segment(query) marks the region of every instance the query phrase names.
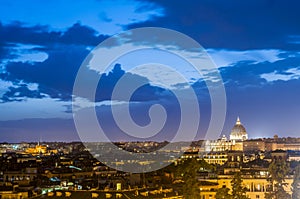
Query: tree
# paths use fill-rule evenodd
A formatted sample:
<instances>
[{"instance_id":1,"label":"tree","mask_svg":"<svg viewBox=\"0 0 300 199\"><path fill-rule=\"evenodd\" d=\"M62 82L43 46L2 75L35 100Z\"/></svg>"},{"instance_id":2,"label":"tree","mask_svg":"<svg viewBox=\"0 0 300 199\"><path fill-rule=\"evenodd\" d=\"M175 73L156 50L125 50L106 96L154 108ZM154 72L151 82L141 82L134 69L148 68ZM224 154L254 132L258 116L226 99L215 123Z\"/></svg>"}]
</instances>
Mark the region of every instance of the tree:
<instances>
[{"instance_id":1,"label":"tree","mask_svg":"<svg viewBox=\"0 0 300 199\"><path fill-rule=\"evenodd\" d=\"M216 199L232 199L232 195L229 194L230 189L226 187L224 187L219 189L218 189L216 193Z\"/></svg>"},{"instance_id":2,"label":"tree","mask_svg":"<svg viewBox=\"0 0 300 199\"><path fill-rule=\"evenodd\" d=\"M284 188L287 186L287 183L285 183L285 178L289 171L289 167L285 160L281 159L275 159L277 160L273 160L271 164L269 166L268 173L269 171L268 178L268 191L265 195L265 198L268 199L281 199L285 198L286 199L291 198L290 194L288 194Z\"/></svg>"},{"instance_id":3,"label":"tree","mask_svg":"<svg viewBox=\"0 0 300 199\"><path fill-rule=\"evenodd\" d=\"M294 177L292 185L292 199L300 199L300 186L299 188L300 184L300 165L298 165L295 169Z\"/></svg>"},{"instance_id":4,"label":"tree","mask_svg":"<svg viewBox=\"0 0 300 199\"><path fill-rule=\"evenodd\" d=\"M196 199L200 198L200 190L199 183L197 179L197 175L198 171L203 170L213 170L214 168L215 167L209 164L204 160L197 160L196 158L192 158L190 159L184 160L184 162L178 163L175 175L177 178L179 177L184 181L183 186L183 195L185 199Z\"/></svg>"},{"instance_id":5,"label":"tree","mask_svg":"<svg viewBox=\"0 0 300 199\"><path fill-rule=\"evenodd\" d=\"M180 175L181 175L184 182L183 188L184 192L183 195L185 198L186 199L195 199L200 198L200 189L198 184L198 180L196 178L197 171L198 171L200 167L199 164L195 158L187 160L182 164L180 165L178 171L179 169Z\"/></svg>"},{"instance_id":6,"label":"tree","mask_svg":"<svg viewBox=\"0 0 300 199\"><path fill-rule=\"evenodd\" d=\"M232 192L232 198L235 199L250 199L248 198L250 197L246 196L246 193L247 189L242 184L242 180L240 172L236 172L238 173L235 173L232 182L231 180Z\"/></svg>"}]
</instances>

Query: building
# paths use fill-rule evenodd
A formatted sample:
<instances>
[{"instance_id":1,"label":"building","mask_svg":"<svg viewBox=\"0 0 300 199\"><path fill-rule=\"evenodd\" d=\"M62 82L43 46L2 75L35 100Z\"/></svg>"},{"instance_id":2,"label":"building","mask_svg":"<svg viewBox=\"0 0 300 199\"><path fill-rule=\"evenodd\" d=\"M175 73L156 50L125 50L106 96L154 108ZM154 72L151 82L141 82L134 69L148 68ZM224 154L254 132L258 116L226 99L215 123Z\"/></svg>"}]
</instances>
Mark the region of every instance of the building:
<instances>
[{"instance_id":1,"label":"building","mask_svg":"<svg viewBox=\"0 0 300 199\"><path fill-rule=\"evenodd\" d=\"M238 116L236 123L232 129L230 135L230 140L233 141L244 141L248 139L248 135L245 128L240 121L240 119Z\"/></svg>"},{"instance_id":2,"label":"building","mask_svg":"<svg viewBox=\"0 0 300 199\"><path fill-rule=\"evenodd\" d=\"M227 153L228 161L223 165L219 169L216 176L210 178L199 176L198 181L199 181L200 195L200 199L214 199L218 189L226 187L229 188L230 192L232 191L232 187L231 182L235 173L240 173L242 177L242 183L246 190L246 195L251 199L264 199L266 192L270 191L269 183L268 178L268 168L270 164L267 160L263 160L259 158L247 163L243 162L243 152L239 151L231 151ZM286 176L285 181L286 185L284 188L287 193L292 194L291 185L293 181L293 177L291 173ZM279 159L286 158L286 153L283 151L277 151L272 154L272 158L276 159L279 158Z\"/></svg>"},{"instance_id":3,"label":"building","mask_svg":"<svg viewBox=\"0 0 300 199\"><path fill-rule=\"evenodd\" d=\"M235 151L243 151L244 147L243 142L246 142L244 141L248 140L248 135L245 128L242 124L239 117L238 116L237 120L230 133L230 137L229 141L225 135L223 135L221 139L215 140L207 140L205 143L205 151L208 152L213 152L230 151L234 150Z\"/></svg>"},{"instance_id":4,"label":"building","mask_svg":"<svg viewBox=\"0 0 300 199\"><path fill-rule=\"evenodd\" d=\"M16 171L4 171L3 176L3 180L4 182L8 182L15 183L15 184L28 186L33 180L37 179L37 168L24 168L24 169Z\"/></svg>"},{"instance_id":5,"label":"building","mask_svg":"<svg viewBox=\"0 0 300 199\"><path fill-rule=\"evenodd\" d=\"M221 165L225 164L225 161L226 163L228 159L228 155L227 152L223 151L219 152L210 152L204 155L203 154L203 158L207 163L212 164L216 164Z\"/></svg>"},{"instance_id":6,"label":"building","mask_svg":"<svg viewBox=\"0 0 300 199\"><path fill-rule=\"evenodd\" d=\"M265 144L265 150L268 151L282 150L289 151L300 151L300 139L298 138L290 138L292 137L284 138L279 138L276 134L273 139L266 139L264 140Z\"/></svg>"},{"instance_id":7,"label":"building","mask_svg":"<svg viewBox=\"0 0 300 199\"><path fill-rule=\"evenodd\" d=\"M231 184L232 176L233 175L228 175L224 176L220 179L207 179L200 181L200 198L203 199L214 199L216 194L216 191L222 187L226 187L232 190ZM245 176L243 176L243 184L247 189L246 195L251 199L264 199L265 197L265 193L267 192L268 188L268 182L266 177L257 178L253 178ZM287 178L285 182L288 184L285 188L285 189L290 195L291 193L291 185L293 181L293 179L291 178Z\"/></svg>"},{"instance_id":8,"label":"building","mask_svg":"<svg viewBox=\"0 0 300 199\"><path fill-rule=\"evenodd\" d=\"M43 154L47 153L47 146L41 145L38 143L35 147L31 147L26 149L25 152L29 154L36 155Z\"/></svg>"},{"instance_id":9,"label":"building","mask_svg":"<svg viewBox=\"0 0 300 199\"><path fill-rule=\"evenodd\" d=\"M224 135L223 134L222 138L221 138L217 140L207 140L205 143L205 151L208 152L218 152L227 151L232 149L232 142L226 139L228 138Z\"/></svg>"},{"instance_id":10,"label":"building","mask_svg":"<svg viewBox=\"0 0 300 199\"><path fill-rule=\"evenodd\" d=\"M253 139L251 140L247 140L243 141L243 150L246 151L265 151L266 149L266 145L263 139Z\"/></svg>"}]
</instances>

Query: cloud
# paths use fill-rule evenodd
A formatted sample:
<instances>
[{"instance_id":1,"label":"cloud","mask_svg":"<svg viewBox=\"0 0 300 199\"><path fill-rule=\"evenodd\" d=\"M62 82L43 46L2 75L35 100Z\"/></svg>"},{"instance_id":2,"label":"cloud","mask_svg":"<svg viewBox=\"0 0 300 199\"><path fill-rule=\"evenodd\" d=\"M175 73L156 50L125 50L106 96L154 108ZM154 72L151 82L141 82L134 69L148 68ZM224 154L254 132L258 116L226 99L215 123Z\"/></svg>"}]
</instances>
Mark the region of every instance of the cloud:
<instances>
[{"instance_id":1,"label":"cloud","mask_svg":"<svg viewBox=\"0 0 300 199\"><path fill-rule=\"evenodd\" d=\"M96 95L96 100L97 102L109 100L120 101L148 101L157 100L164 95L165 89L158 87L150 85L149 80L145 77L130 73L131 72L126 72L122 69L120 64L116 64L112 70L112 71L107 74L102 74L97 88ZM129 92L132 87L133 89L136 85L140 85L137 90L134 91L129 99L127 99L126 94L122 95L122 92ZM113 99L113 92L117 93ZM114 91L118 85L118 91ZM122 83L118 83L121 79Z\"/></svg>"},{"instance_id":2,"label":"cloud","mask_svg":"<svg viewBox=\"0 0 300 199\"><path fill-rule=\"evenodd\" d=\"M60 98L64 100L70 100L71 96L73 83L78 69L81 63L89 52L88 47L96 45L108 36L102 35L96 35L96 31L90 28L77 23L63 31L50 31L48 26L30 26L17 22L9 24L5 25L0 23L0 45L1 56L0 65L0 79L15 85L16 88L10 87L5 96L1 95L3 100L21 100L22 97L34 97L41 98L46 94L54 98ZM35 91L29 90L25 85L31 83L37 84L39 89Z\"/></svg>"},{"instance_id":3,"label":"cloud","mask_svg":"<svg viewBox=\"0 0 300 199\"><path fill-rule=\"evenodd\" d=\"M29 83L28 85L27 83L27 88L32 91L37 90L38 90L38 87L39 85L35 83Z\"/></svg>"},{"instance_id":4,"label":"cloud","mask_svg":"<svg viewBox=\"0 0 300 199\"><path fill-rule=\"evenodd\" d=\"M21 23L13 23L6 25L0 24L0 43L2 43L2 51L0 63L1 63L0 78L6 81L10 81L20 87L18 88L13 88L4 96L3 100L11 100L18 95L30 97L35 97L39 98L46 94L54 98L70 99L73 84L78 68L88 53L87 46L94 46L107 37L104 35L96 35L95 31L89 27L83 26L78 23L75 24L63 32L56 31L49 31L49 27L45 26L26 26ZM35 91L35 94L21 84L35 83L39 85L39 91Z\"/></svg>"},{"instance_id":5,"label":"cloud","mask_svg":"<svg viewBox=\"0 0 300 199\"><path fill-rule=\"evenodd\" d=\"M41 99L35 98L30 98L26 97L21 101L13 101L4 103L0 103L0 108L2 113L6 113L0 115L0 121L15 120L23 119L28 118L70 118L73 116L70 114L65 112L65 108L64 105L67 105L71 103L69 102L64 102L59 99L54 99L49 97L45 97Z\"/></svg>"},{"instance_id":6,"label":"cloud","mask_svg":"<svg viewBox=\"0 0 300 199\"><path fill-rule=\"evenodd\" d=\"M48 54L44 52L37 50L38 49L43 47L36 45L32 45L14 44L14 47L11 47L10 50L10 55L16 58L8 59L7 62L8 60L11 62L41 62L45 61L48 57Z\"/></svg>"},{"instance_id":7,"label":"cloud","mask_svg":"<svg viewBox=\"0 0 300 199\"><path fill-rule=\"evenodd\" d=\"M223 78L225 85L229 90L234 88L243 89L250 87L262 88L268 83L267 79L268 80L279 78L283 78L287 80L287 81L297 77L297 73L294 69L299 67L300 60L300 56L296 52L292 51L288 51L284 52L278 51L281 53L277 55L277 60L273 62L265 61L260 62L248 61L240 61L236 63L229 66L224 67L220 67L219 69ZM276 86L274 89L276 90Z\"/></svg>"},{"instance_id":8,"label":"cloud","mask_svg":"<svg viewBox=\"0 0 300 199\"><path fill-rule=\"evenodd\" d=\"M10 51L9 49L11 48L12 44L6 43L3 41L2 42L0 37L0 63L1 65L1 60L3 59L14 58L12 57L14 56L10 55ZM1 73L1 69L0 67L0 71Z\"/></svg>"},{"instance_id":9,"label":"cloud","mask_svg":"<svg viewBox=\"0 0 300 199\"><path fill-rule=\"evenodd\" d=\"M141 46L141 50L137 50L129 52L121 56L114 60L114 63L122 63L122 68L127 71L133 74L140 76L146 77L151 85L156 86L167 89L176 89L176 86L185 84L189 84L196 81L202 77L198 70L192 66L190 62L179 56L173 53L162 50L154 49L150 49L145 46ZM119 51L119 46L114 49L113 48L105 49L99 49L93 52L94 57L90 62L89 67L99 72L101 71L103 63L105 63L106 58L108 62L114 57L108 57L113 55L114 53ZM130 49L131 45L126 44L121 48L126 48ZM191 52L187 57L192 57L193 55ZM200 56L197 51L196 55ZM178 51L179 54L183 52ZM110 70L111 66L107 69Z\"/></svg>"},{"instance_id":10,"label":"cloud","mask_svg":"<svg viewBox=\"0 0 300 199\"><path fill-rule=\"evenodd\" d=\"M89 68L98 72L103 73L112 68L115 63L122 63L123 68L131 73L145 77L149 80L151 85L153 85L168 89L176 89L176 86L180 85L182 87L184 83L188 86L201 78L217 82L221 82L221 78L215 72L213 76L206 76L207 72L216 71L216 66L210 59L205 50L193 40L188 38L177 32L158 28L146 28L129 31L128 33L119 35L111 38L103 43L94 50L92 52L92 57L88 65Z\"/></svg>"},{"instance_id":11,"label":"cloud","mask_svg":"<svg viewBox=\"0 0 300 199\"><path fill-rule=\"evenodd\" d=\"M59 42L66 44L74 45L78 45L95 46L105 39L108 38L108 35L98 34L97 33L93 28L86 26L80 24L80 23L76 23L74 24L64 32L63 33L59 39Z\"/></svg>"},{"instance_id":12,"label":"cloud","mask_svg":"<svg viewBox=\"0 0 300 199\"><path fill-rule=\"evenodd\" d=\"M0 95L2 98L3 94L5 94L8 90L9 92L9 88L13 86L13 83L9 81L5 81L0 79Z\"/></svg>"},{"instance_id":13,"label":"cloud","mask_svg":"<svg viewBox=\"0 0 300 199\"><path fill-rule=\"evenodd\" d=\"M6 66L6 79L14 82L23 81L29 83L35 83L39 84L41 92L49 95L55 98L60 97L64 98L65 97L70 98L72 91L73 83L76 76L77 71L81 63L84 59L88 52L84 47L74 46L65 46L69 49L66 51L62 51L58 49L64 46L60 46L56 49L48 52L49 58L43 62L38 62L33 64L26 62L9 62Z\"/></svg>"},{"instance_id":14,"label":"cloud","mask_svg":"<svg viewBox=\"0 0 300 199\"><path fill-rule=\"evenodd\" d=\"M54 98L60 98L64 100L70 100L71 96L73 83L78 69L81 63L89 52L86 47L97 43L107 37L103 35L96 36L96 32L90 28L76 23L64 32L49 32L48 28L43 26L27 27L19 23L5 26L4 34L10 42L15 42L11 48L11 55L14 49L18 49L26 52L19 52L26 55L20 58L15 52L15 58L10 60L6 67L7 73L4 74L4 79L15 82L22 81L29 83L38 83L40 95L47 94ZM248 61L258 63L266 61L272 63L285 58L281 56L285 51L275 49L236 51L238 50L214 49L209 49L209 52L219 66L230 65L234 65L238 62L243 62ZM151 71L147 72L147 68L140 68L140 70L132 71L131 73L141 77L146 77L151 85L169 89L172 86L177 86L182 85L178 78L173 78L170 72L168 75L156 74ZM176 70L185 75L190 83L196 82L201 78L197 72L189 70L177 61L170 63ZM36 57L35 61L41 61L38 63L28 63L26 56L30 55L31 51L37 53L46 53L47 59L40 56ZM22 32L25 44L14 41L15 37L9 37L13 29L17 29ZM107 81L103 84L107 87L101 95L98 95L98 100L106 100L110 98L105 96L111 86L110 86L106 86L111 83ZM204 78L208 80L215 81L213 73L203 71ZM126 61L121 58L119 63L124 63L123 67L127 70L127 66L131 66L131 62ZM39 45L33 43L38 43L39 38L50 38L50 40L46 39L48 43L43 42ZM162 77L164 78L163 83L168 82L168 86L165 87L161 84L157 84ZM147 96L142 96L140 91L139 97L135 96L138 100L147 99ZM233 75L233 73L224 72L226 81L229 81L225 73ZM144 90L153 90L152 94L156 95L153 88ZM247 79L247 83L251 82L246 78L239 83ZM37 38L32 39L31 36L37 36ZM29 35L27 39L23 35ZM143 56L136 57L143 59ZM32 94L27 97L33 96Z\"/></svg>"},{"instance_id":15,"label":"cloud","mask_svg":"<svg viewBox=\"0 0 300 199\"><path fill-rule=\"evenodd\" d=\"M10 44L10 43L19 45L19 48L23 46L23 47L36 46L35 50L41 49L46 46L48 48L56 44L84 45L89 46L94 46L105 39L108 35L97 34L95 30L87 26L82 25L79 23L75 23L71 26L66 27L64 30L58 31L51 30L50 26L43 26L39 25L29 26L23 23L19 22L15 22L7 24L2 24L0 21L0 44Z\"/></svg>"},{"instance_id":16,"label":"cloud","mask_svg":"<svg viewBox=\"0 0 300 199\"><path fill-rule=\"evenodd\" d=\"M84 108L90 108L104 106L113 106L132 103L139 103L137 102L121 101L113 100L109 100L97 102L93 102L85 98L79 97L75 96L77 97L74 97L72 103L74 108L70 107L75 114L78 110L86 109Z\"/></svg>"},{"instance_id":17,"label":"cloud","mask_svg":"<svg viewBox=\"0 0 300 199\"><path fill-rule=\"evenodd\" d=\"M292 68L281 72L275 71L270 73L266 73L259 76L269 82L272 82L281 80L284 81L288 81L300 78L300 67L296 67L298 68Z\"/></svg>"},{"instance_id":18,"label":"cloud","mask_svg":"<svg viewBox=\"0 0 300 199\"><path fill-rule=\"evenodd\" d=\"M300 35L300 27L297 19L300 18L300 14L297 9L300 3L296 1L291 1L285 2L281 1L251 0L237 2L232 0L228 1L215 1L213 2L209 0L197 1L190 0L177 2L160 0L149 0L149 2L156 3L165 9L165 15L155 20L138 23L129 25L127 28L142 27L161 27L170 28L179 31L188 35L197 41L206 48L213 48L222 49L220 48L245 50L254 49L299 49L299 45L288 43L288 35Z\"/></svg>"},{"instance_id":19,"label":"cloud","mask_svg":"<svg viewBox=\"0 0 300 199\"><path fill-rule=\"evenodd\" d=\"M57 6L57 1L40 4L20 1L6 2L11 4L10 10L1 7L0 17L2 21L0 25L0 96L5 98L0 107L2 120L13 120L33 117L40 118L67 118L71 116L70 111L73 84L79 67L92 48L112 34L121 30L134 27L155 26L169 28L185 33L210 50L212 58L216 61L224 81L227 92L228 119L241 115L251 132L264 132L263 135L290 131L297 135L297 115L300 110L296 105L299 100L299 38L300 32L298 7L299 2L259 1L244 1L240 2L226 1L180 1L172 2L157 0L150 1L119 1L115 7L108 1L74 2L66 1ZM130 71L131 62L119 59L103 75L96 94L96 104L100 120L109 131L120 131L111 122L109 103L113 87L123 74L132 79L132 83L144 83L144 86L136 91L130 99L135 101L130 105L134 120L143 125L149 122L147 115L149 106L161 102L167 106L170 115L179 115L176 105L176 100L167 87L162 88L162 84L158 84L159 76L163 76L163 81L176 88L184 89L184 84L169 73L158 73L142 68L138 71ZM64 136L63 131L68 132L75 131L71 120L44 120L28 119L9 123L0 122L1 132L13 132L16 139L23 136L25 131L42 131L50 139L62 137L67 140L74 134L68 133ZM200 102L202 118L206 119L210 117L209 94L206 84L193 71L181 66L178 71L189 78ZM214 82L215 71L203 70L204 79ZM127 102L122 98L113 101L113 105L122 107ZM137 39L151 43L153 39L150 34ZM87 70L91 78L100 76L97 70ZM225 126L224 133L229 133L233 121L229 121L229 126ZM270 123L270 127L267 131L262 130L266 123ZM177 118L170 118L171 123L178 124ZM121 63L122 67L114 69L116 63ZM85 106L90 106L91 102L86 99ZM137 56L136 60L141 60L147 57ZM118 139L118 134L112 134L113 138ZM51 130L60 134L51 135ZM10 20L18 20L23 22L10 22ZM37 134L27 134L32 138ZM157 39L165 40L164 35ZM168 137L160 136L160 140ZM129 138L125 134L122 138ZM292 118L285 117L291 114ZM201 131L206 128L201 126Z\"/></svg>"},{"instance_id":20,"label":"cloud","mask_svg":"<svg viewBox=\"0 0 300 199\"><path fill-rule=\"evenodd\" d=\"M96 35L95 31L89 27L83 26L78 23L75 24L63 32L56 31L49 31L49 27L45 26L26 26L21 23L13 23L6 25L0 24L0 45L0 51L2 51L1 58L0 78L5 81L11 82L21 88L12 88L2 100L11 100L18 95L30 97L42 97L45 93L54 98L60 98L66 100L70 100L72 91L73 83L78 69L84 59L89 52L87 46L94 46L107 37L104 35ZM39 90L35 94L22 85L22 83L35 83L39 85Z\"/></svg>"},{"instance_id":21,"label":"cloud","mask_svg":"<svg viewBox=\"0 0 300 199\"><path fill-rule=\"evenodd\" d=\"M0 35L1 33L0 43L16 43L34 45L39 45L43 46L44 45L53 43L58 42L61 35L61 32L49 31L49 27L45 26L38 25L32 26L25 26L25 24L19 22L15 22L3 25L0 21Z\"/></svg>"},{"instance_id":22,"label":"cloud","mask_svg":"<svg viewBox=\"0 0 300 199\"><path fill-rule=\"evenodd\" d=\"M218 67L234 65L238 62L243 61L252 61L253 63L268 62L272 63L282 59L284 58L279 55L285 52L277 49L269 49L253 50L237 51L221 49L222 50L214 49L209 49L207 50L212 59L216 64Z\"/></svg>"},{"instance_id":23,"label":"cloud","mask_svg":"<svg viewBox=\"0 0 300 199\"><path fill-rule=\"evenodd\" d=\"M49 1L51 2L38 3L34 0L30 0L25 3L25 2L19 0L13 1L4 0L0 9L0 18L5 23L11 23L11 21L24 21L30 26L37 24L49 25L53 30L63 30L72 24L79 22L94 29L101 34L114 34L122 30L122 25L150 20L155 17L159 17L163 15L162 10L157 4L132 0L128 1L122 0L111 1L107 0L96 1L98 0L92 0L84 2L68 0L63 1L57 0Z\"/></svg>"},{"instance_id":24,"label":"cloud","mask_svg":"<svg viewBox=\"0 0 300 199\"><path fill-rule=\"evenodd\" d=\"M37 90L33 90L31 85L31 88L29 88L26 84L21 84L21 85L10 87L9 87L7 92L4 93L0 99L4 102L13 101L20 101L27 100L27 98L42 98L46 97L46 95L41 93Z\"/></svg>"},{"instance_id":25,"label":"cloud","mask_svg":"<svg viewBox=\"0 0 300 199\"><path fill-rule=\"evenodd\" d=\"M288 38L288 42L292 44L300 44L300 35L289 35Z\"/></svg>"}]
</instances>

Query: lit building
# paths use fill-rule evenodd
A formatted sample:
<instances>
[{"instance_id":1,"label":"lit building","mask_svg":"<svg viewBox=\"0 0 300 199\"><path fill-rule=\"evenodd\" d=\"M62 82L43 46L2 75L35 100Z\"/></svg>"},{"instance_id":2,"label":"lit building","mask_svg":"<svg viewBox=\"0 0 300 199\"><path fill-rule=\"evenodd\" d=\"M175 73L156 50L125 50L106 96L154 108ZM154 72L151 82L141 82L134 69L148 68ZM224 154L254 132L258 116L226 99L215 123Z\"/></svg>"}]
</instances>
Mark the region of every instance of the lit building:
<instances>
[{"instance_id":1,"label":"lit building","mask_svg":"<svg viewBox=\"0 0 300 199\"><path fill-rule=\"evenodd\" d=\"M24 151L29 154L43 154L47 153L47 146L40 145L39 142L35 147L29 148L28 148Z\"/></svg>"},{"instance_id":2,"label":"lit building","mask_svg":"<svg viewBox=\"0 0 300 199\"><path fill-rule=\"evenodd\" d=\"M227 163L228 157L227 152L221 151L223 152L210 152L204 155L203 158L207 163L212 164L217 164L221 165L225 164L226 161Z\"/></svg>"},{"instance_id":3,"label":"lit building","mask_svg":"<svg viewBox=\"0 0 300 199\"><path fill-rule=\"evenodd\" d=\"M278 135L275 135L273 139L266 139L265 142L265 150L268 151L282 150L289 151L300 151L300 139L298 138L279 138Z\"/></svg>"},{"instance_id":4,"label":"lit building","mask_svg":"<svg viewBox=\"0 0 300 199\"><path fill-rule=\"evenodd\" d=\"M243 162L243 151L229 151L231 152L226 152L228 161L223 165L216 176L212 177L204 177L200 175L198 177L200 192L200 199L215 199L216 193L218 189L227 187L230 191L228 192L232 193L232 184L231 182L235 173L241 173L242 184L246 189L246 195L251 199L265 199L265 193L270 191L269 179L268 172L269 174L268 168L270 164L267 160L257 159L253 161L246 163ZM286 192L291 195L292 192L291 185L293 182L293 176L289 174L285 178L286 186L283 187ZM282 151L272 152L272 159L287 159L286 152Z\"/></svg>"},{"instance_id":5,"label":"lit building","mask_svg":"<svg viewBox=\"0 0 300 199\"><path fill-rule=\"evenodd\" d=\"M201 180L200 183L200 198L203 199L214 199L216 194L217 190L223 187L226 187L232 190L231 183L232 179L232 175L225 175L220 179L209 179ZM268 190L268 179L265 177L258 178L254 178L243 176L243 186L245 186L247 190L246 195L251 199L263 199L265 198L265 194ZM293 181L293 179L291 178L287 178L285 182L288 184L285 188L285 189L290 195L291 193L291 185Z\"/></svg>"},{"instance_id":6,"label":"lit building","mask_svg":"<svg viewBox=\"0 0 300 199\"><path fill-rule=\"evenodd\" d=\"M266 147L265 143L263 139L252 139L254 140L249 140L243 141L243 147L244 151L265 151Z\"/></svg>"},{"instance_id":7,"label":"lit building","mask_svg":"<svg viewBox=\"0 0 300 199\"><path fill-rule=\"evenodd\" d=\"M238 117L236 122L231 131L229 141L224 134L221 139L215 140L207 140L205 143L205 151L207 152L211 152L211 151L215 152L228 151L234 150L232 151L243 151L243 142L247 140L248 139L248 135L245 128L242 124L239 118L240 117Z\"/></svg>"},{"instance_id":8,"label":"lit building","mask_svg":"<svg viewBox=\"0 0 300 199\"><path fill-rule=\"evenodd\" d=\"M207 140L205 143L205 151L208 152L212 152L210 151L216 152L227 151L232 149L232 142L228 140L227 139L225 135L223 135L222 138L221 138L217 140Z\"/></svg>"},{"instance_id":9,"label":"lit building","mask_svg":"<svg viewBox=\"0 0 300 199\"><path fill-rule=\"evenodd\" d=\"M231 141L244 141L248 139L248 135L245 128L240 121L239 117L238 117L235 125L234 126L231 131L230 138Z\"/></svg>"}]
</instances>

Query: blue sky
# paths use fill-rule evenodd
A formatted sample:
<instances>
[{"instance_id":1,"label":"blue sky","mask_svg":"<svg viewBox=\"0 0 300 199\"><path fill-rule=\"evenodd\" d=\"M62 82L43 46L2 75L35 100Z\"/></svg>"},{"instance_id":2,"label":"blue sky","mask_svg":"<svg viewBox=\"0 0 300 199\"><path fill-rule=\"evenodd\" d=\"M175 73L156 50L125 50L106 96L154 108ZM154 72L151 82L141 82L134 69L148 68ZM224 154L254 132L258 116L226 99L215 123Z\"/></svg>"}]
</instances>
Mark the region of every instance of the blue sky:
<instances>
[{"instance_id":1,"label":"blue sky","mask_svg":"<svg viewBox=\"0 0 300 199\"><path fill-rule=\"evenodd\" d=\"M96 0L84 1L57 0L41 2L36 0L16 1L3 0L0 6L0 141L14 142L35 140L68 141L79 140L72 117L72 89L77 72L82 62L95 46L110 36L132 28L149 27L162 27L182 32L198 42L205 48L215 63L223 80L227 98L227 109L224 129L220 133L228 135L236 117L240 117L248 132L250 137L271 137L275 134L282 136L299 136L300 130L299 118L300 108L300 46L299 1L289 1L250 0L242 1L213 1L209 0L193 1L141 0L121 1ZM171 135L172 129L176 127L179 112L174 106L173 96L167 94L169 88L158 84L154 76L143 76L139 73L134 74L128 73L133 64L143 61L143 56L137 55L137 59L121 57L117 62L121 65L103 77L103 86L99 88L96 99L101 104L98 108L99 119L108 130L113 133L109 136L114 140L124 140L132 138L119 132L120 131L112 121L110 109L107 103L111 89L122 74L128 74L138 81L149 83L134 96L137 102L131 105L133 117L139 124L146 124L150 118L143 116L151 105L159 101L170 111L169 125L155 140L167 140ZM205 85L189 72L191 79L190 83L198 94L201 111L201 124L197 138L201 138L208 126L210 115L210 102ZM172 75L162 73L164 78L171 84L176 84ZM186 67L175 60L173 67L181 67L180 72L187 72ZM151 52L144 52L144 58L155 55ZM207 77L214 75L207 73Z\"/></svg>"}]
</instances>

